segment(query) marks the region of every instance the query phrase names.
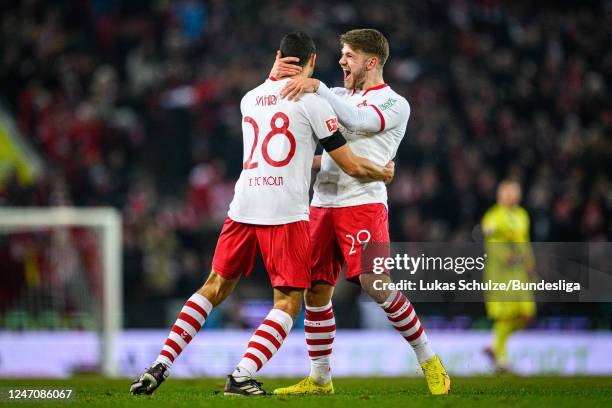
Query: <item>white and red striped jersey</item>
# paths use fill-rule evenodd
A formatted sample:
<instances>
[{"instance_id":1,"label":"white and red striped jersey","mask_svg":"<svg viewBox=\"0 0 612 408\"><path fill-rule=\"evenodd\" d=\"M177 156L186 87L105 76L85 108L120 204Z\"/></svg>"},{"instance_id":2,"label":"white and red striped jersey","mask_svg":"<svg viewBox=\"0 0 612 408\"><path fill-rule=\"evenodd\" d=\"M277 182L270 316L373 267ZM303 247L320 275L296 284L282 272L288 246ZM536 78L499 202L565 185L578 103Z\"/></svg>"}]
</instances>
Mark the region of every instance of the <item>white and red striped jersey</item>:
<instances>
[{"instance_id":1,"label":"white and red striped jersey","mask_svg":"<svg viewBox=\"0 0 612 408\"><path fill-rule=\"evenodd\" d=\"M276 80L270 77L264 83L250 91L244 96L241 102L243 141L243 169L235 187L235 192L228 214L232 220L243 223L265 225L280 225L302 220L309 221L309 193L312 162L317 140L327 138L338 130L337 117L328 102L315 94L304 95L298 102L281 99L280 92L288 80Z\"/></svg>"},{"instance_id":2,"label":"white and red striped jersey","mask_svg":"<svg viewBox=\"0 0 612 408\"><path fill-rule=\"evenodd\" d=\"M382 166L395 157L399 145L404 136L411 109L407 100L392 90L386 83L363 91L355 91L342 88L328 88L321 82L316 94L320 95L331 104L340 122L340 130L355 154L369 159ZM318 207L344 207L374 203L382 203L387 205L387 192L385 184L381 181L363 182L344 173L327 153L323 152L320 171L317 176L314 188L314 195L311 205Z\"/></svg>"}]
</instances>

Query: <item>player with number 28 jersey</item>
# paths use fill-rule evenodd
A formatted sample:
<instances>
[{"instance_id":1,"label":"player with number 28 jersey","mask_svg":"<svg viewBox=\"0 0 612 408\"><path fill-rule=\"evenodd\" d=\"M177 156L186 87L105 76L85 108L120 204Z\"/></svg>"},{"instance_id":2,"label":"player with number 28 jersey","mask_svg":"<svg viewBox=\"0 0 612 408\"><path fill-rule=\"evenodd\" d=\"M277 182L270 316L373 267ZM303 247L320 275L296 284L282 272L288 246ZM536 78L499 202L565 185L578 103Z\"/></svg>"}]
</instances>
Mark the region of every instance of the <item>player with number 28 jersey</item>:
<instances>
[{"instance_id":1,"label":"player with number 28 jersey","mask_svg":"<svg viewBox=\"0 0 612 408\"><path fill-rule=\"evenodd\" d=\"M234 198L230 205L229 216L232 220L245 223L264 225L276 225L309 220L308 206L312 161L318 140L326 139L338 131L337 117L328 102L313 94L306 95L299 101L293 102L280 98L279 93L286 83L287 79L278 80L271 76L264 83L247 93L241 101L242 123L244 143L244 159L243 170L236 185Z\"/></svg>"}]
</instances>

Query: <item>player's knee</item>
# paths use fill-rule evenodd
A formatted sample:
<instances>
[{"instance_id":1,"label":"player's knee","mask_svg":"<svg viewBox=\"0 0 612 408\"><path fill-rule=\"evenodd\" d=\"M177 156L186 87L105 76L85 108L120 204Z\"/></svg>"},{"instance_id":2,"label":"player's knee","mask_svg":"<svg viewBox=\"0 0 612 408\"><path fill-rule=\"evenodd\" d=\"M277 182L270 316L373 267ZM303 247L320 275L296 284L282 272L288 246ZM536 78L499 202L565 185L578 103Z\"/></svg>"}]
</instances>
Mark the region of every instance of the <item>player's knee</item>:
<instances>
[{"instance_id":1,"label":"player's knee","mask_svg":"<svg viewBox=\"0 0 612 408\"><path fill-rule=\"evenodd\" d=\"M284 301L280 301L275 303L274 308L285 312L290 315L294 321L297 317L301 309L301 303L299 302Z\"/></svg>"},{"instance_id":2,"label":"player's knee","mask_svg":"<svg viewBox=\"0 0 612 408\"><path fill-rule=\"evenodd\" d=\"M322 307L327 305L331 300L333 292L333 286L326 284L313 284L311 288L306 290L304 296L305 304L311 307Z\"/></svg>"},{"instance_id":3,"label":"player's knee","mask_svg":"<svg viewBox=\"0 0 612 408\"><path fill-rule=\"evenodd\" d=\"M302 302L300 297L288 296L281 299L276 299L274 303L274 309L282 310L283 311L290 315L293 320L296 319L301 310L301 306Z\"/></svg>"},{"instance_id":4,"label":"player's knee","mask_svg":"<svg viewBox=\"0 0 612 408\"><path fill-rule=\"evenodd\" d=\"M232 291L235 285L235 281L226 280L213 271L212 271L207 280L198 292L209 300L213 306L216 306L222 302Z\"/></svg>"},{"instance_id":5,"label":"player's knee","mask_svg":"<svg viewBox=\"0 0 612 408\"><path fill-rule=\"evenodd\" d=\"M370 273L364 273L360 275L360 283L362 288L374 301L378 303L382 303L386 301L389 296L391 291L387 289L382 289L376 285L374 281L381 280L386 283L391 281L388 275L381 275Z\"/></svg>"},{"instance_id":6,"label":"player's knee","mask_svg":"<svg viewBox=\"0 0 612 408\"><path fill-rule=\"evenodd\" d=\"M318 307L323 306L327 303L321 304L321 299L320 301L321 296L310 291L306 291L305 295L304 296L305 303L307 306L314 307Z\"/></svg>"}]
</instances>

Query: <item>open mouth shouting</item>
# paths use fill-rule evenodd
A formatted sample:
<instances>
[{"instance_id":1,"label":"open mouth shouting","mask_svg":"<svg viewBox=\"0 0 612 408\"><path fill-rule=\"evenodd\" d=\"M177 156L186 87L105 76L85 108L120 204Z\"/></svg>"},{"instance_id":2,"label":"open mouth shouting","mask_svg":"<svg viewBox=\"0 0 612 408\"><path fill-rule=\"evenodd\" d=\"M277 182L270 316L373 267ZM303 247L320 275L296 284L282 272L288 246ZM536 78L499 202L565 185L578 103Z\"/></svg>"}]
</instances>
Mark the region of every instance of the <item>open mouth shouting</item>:
<instances>
[{"instance_id":1,"label":"open mouth shouting","mask_svg":"<svg viewBox=\"0 0 612 408\"><path fill-rule=\"evenodd\" d=\"M351 78L351 71L345 68L343 68L344 76L344 81L346 82L350 80Z\"/></svg>"}]
</instances>

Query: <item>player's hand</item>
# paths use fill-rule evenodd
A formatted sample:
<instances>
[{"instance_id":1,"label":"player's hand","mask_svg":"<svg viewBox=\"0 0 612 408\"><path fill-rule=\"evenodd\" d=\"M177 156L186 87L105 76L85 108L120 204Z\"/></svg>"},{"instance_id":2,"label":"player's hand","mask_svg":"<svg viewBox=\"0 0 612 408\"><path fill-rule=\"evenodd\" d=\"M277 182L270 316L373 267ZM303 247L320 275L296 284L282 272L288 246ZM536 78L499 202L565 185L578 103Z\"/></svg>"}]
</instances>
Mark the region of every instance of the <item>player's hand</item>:
<instances>
[{"instance_id":1,"label":"player's hand","mask_svg":"<svg viewBox=\"0 0 612 408\"><path fill-rule=\"evenodd\" d=\"M304 93L311 93L316 92L319 86L320 82L318 79L298 77L293 79L289 81L281 91L281 98L286 98L291 101L298 101Z\"/></svg>"},{"instance_id":2,"label":"player's hand","mask_svg":"<svg viewBox=\"0 0 612 408\"><path fill-rule=\"evenodd\" d=\"M385 184L389 184L392 180L394 176L395 164L393 161L389 161L385 166L384 168L385 178L384 180Z\"/></svg>"},{"instance_id":3,"label":"player's hand","mask_svg":"<svg viewBox=\"0 0 612 408\"><path fill-rule=\"evenodd\" d=\"M270 72L270 76L279 79L284 77L288 77L300 74L303 68L290 62L299 62L299 58L295 57L281 57L281 52L277 50L274 64Z\"/></svg>"}]
</instances>

